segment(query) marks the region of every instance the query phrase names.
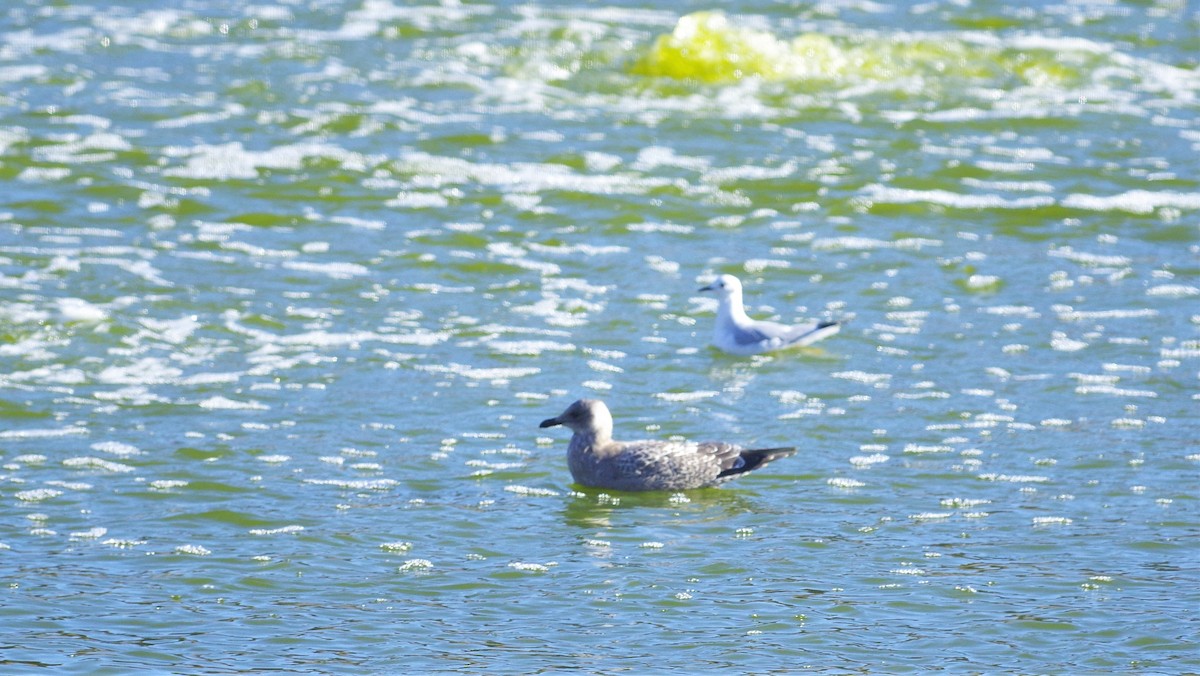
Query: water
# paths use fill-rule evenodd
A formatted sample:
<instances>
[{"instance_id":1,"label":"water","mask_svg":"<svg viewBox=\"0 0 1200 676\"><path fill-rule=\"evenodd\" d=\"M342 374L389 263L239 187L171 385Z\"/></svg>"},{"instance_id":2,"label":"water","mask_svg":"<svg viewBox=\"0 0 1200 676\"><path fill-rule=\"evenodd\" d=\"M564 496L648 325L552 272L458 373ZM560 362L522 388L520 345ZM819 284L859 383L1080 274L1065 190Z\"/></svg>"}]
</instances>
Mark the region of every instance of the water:
<instances>
[{"instance_id":1,"label":"water","mask_svg":"<svg viewBox=\"0 0 1200 676\"><path fill-rule=\"evenodd\" d=\"M750 1L668 8L645 3L178 3L169 7L15 1L4 15L0 43L0 561L4 671L70 673L281 671L530 673L544 671L1104 672L1175 673L1199 670L1200 400L1200 124L1197 11L1186 3L968 3L780 5ZM620 438L681 436L800 447L799 454L725 488L675 495L611 495L573 490L565 464L566 435L536 425L585 394L609 402ZM741 276L753 317L850 320L841 334L810 349L760 358L729 358L707 347L716 301L695 290L721 271Z\"/></svg>"}]
</instances>

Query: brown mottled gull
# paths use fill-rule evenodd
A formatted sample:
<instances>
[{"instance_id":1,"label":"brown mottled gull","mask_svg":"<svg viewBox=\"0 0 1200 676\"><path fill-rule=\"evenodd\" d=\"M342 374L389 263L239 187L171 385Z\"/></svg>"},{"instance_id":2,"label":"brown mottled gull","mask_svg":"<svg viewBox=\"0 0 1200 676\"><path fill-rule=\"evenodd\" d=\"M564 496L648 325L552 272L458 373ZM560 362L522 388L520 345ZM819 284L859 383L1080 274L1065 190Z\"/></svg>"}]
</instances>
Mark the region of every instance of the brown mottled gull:
<instances>
[{"instance_id":1,"label":"brown mottled gull","mask_svg":"<svg viewBox=\"0 0 1200 676\"><path fill-rule=\"evenodd\" d=\"M648 440L629 442L619 442L612 439L613 421L607 406L599 400L582 399L573 403L559 416L542 421L541 428L563 425L574 431L567 452L569 469L575 481L586 486L627 491L668 490L683 490L717 485L757 469L774 460L792 455L796 448L745 449L729 443Z\"/></svg>"},{"instance_id":2,"label":"brown mottled gull","mask_svg":"<svg viewBox=\"0 0 1200 676\"><path fill-rule=\"evenodd\" d=\"M702 291L714 291L718 294L719 304L713 336L713 344L723 351L731 354L745 356L793 347L806 346L837 333L842 325L836 321L812 322L796 325L788 325L775 322L755 320L746 315L743 303L742 284L736 276L722 273L712 284L698 290Z\"/></svg>"}]
</instances>

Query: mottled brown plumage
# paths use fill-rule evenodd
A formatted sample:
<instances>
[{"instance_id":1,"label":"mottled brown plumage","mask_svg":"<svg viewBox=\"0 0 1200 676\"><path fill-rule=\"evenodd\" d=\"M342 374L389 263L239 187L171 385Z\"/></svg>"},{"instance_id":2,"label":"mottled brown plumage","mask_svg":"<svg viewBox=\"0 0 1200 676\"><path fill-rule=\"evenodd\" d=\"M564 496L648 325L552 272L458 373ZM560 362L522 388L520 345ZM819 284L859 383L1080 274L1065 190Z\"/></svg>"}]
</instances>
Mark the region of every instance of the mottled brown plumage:
<instances>
[{"instance_id":1,"label":"mottled brown plumage","mask_svg":"<svg viewBox=\"0 0 1200 676\"><path fill-rule=\"evenodd\" d=\"M539 426L543 428L564 425L573 431L567 454L569 468L575 481L585 486L630 491L663 490L682 490L717 485L757 469L774 460L792 455L795 448L746 449L725 442L651 441L618 442L612 439L613 425L611 414L605 404L598 400L582 399L573 403L559 416L545 420Z\"/></svg>"}]
</instances>

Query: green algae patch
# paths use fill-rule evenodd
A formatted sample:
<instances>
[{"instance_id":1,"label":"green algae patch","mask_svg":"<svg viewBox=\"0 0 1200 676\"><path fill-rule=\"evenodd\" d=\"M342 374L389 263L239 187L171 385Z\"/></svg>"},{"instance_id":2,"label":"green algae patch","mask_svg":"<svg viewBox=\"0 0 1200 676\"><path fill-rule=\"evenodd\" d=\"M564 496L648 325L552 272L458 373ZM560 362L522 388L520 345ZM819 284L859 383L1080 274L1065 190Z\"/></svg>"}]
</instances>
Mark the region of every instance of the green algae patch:
<instances>
[{"instance_id":1,"label":"green algae patch","mask_svg":"<svg viewBox=\"0 0 1200 676\"><path fill-rule=\"evenodd\" d=\"M652 47L633 67L634 74L677 79L691 79L709 83L729 82L752 76L764 77L773 79L790 77L798 59L790 42L778 39L772 33L732 25L723 13L711 12L698 12L681 17L672 32L658 37Z\"/></svg>"},{"instance_id":2,"label":"green algae patch","mask_svg":"<svg viewBox=\"0 0 1200 676\"><path fill-rule=\"evenodd\" d=\"M1080 78L1080 64L1065 62L1054 49L1022 49L956 35L830 36L810 32L786 39L768 31L737 25L721 13L704 11L681 16L671 34L660 35L630 69L635 75L724 85L748 78L776 81L884 82L892 80L927 81L937 79L953 81L966 80L990 86L1013 85L1065 85Z\"/></svg>"}]
</instances>

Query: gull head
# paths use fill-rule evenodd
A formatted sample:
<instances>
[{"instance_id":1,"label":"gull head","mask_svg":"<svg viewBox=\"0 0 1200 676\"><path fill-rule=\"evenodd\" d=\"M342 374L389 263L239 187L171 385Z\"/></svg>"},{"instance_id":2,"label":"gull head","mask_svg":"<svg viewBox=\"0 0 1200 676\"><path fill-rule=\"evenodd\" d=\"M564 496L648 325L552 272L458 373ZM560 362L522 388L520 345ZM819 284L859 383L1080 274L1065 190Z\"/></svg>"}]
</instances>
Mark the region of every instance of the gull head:
<instances>
[{"instance_id":1,"label":"gull head","mask_svg":"<svg viewBox=\"0 0 1200 676\"><path fill-rule=\"evenodd\" d=\"M539 427L544 428L562 425L567 427L577 433L588 433L598 436L606 437L611 434L613 424L611 415L607 407L602 401L590 399L580 399L571 404L563 413L556 417L547 419L541 422Z\"/></svg>"},{"instance_id":2,"label":"gull head","mask_svg":"<svg viewBox=\"0 0 1200 676\"><path fill-rule=\"evenodd\" d=\"M740 296L742 290L742 286L740 280L736 276L728 274L722 274L717 277L715 281L708 285L699 289L699 291L715 291L720 298L727 298L735 295Z\"/></svg>"}]
</instances>

